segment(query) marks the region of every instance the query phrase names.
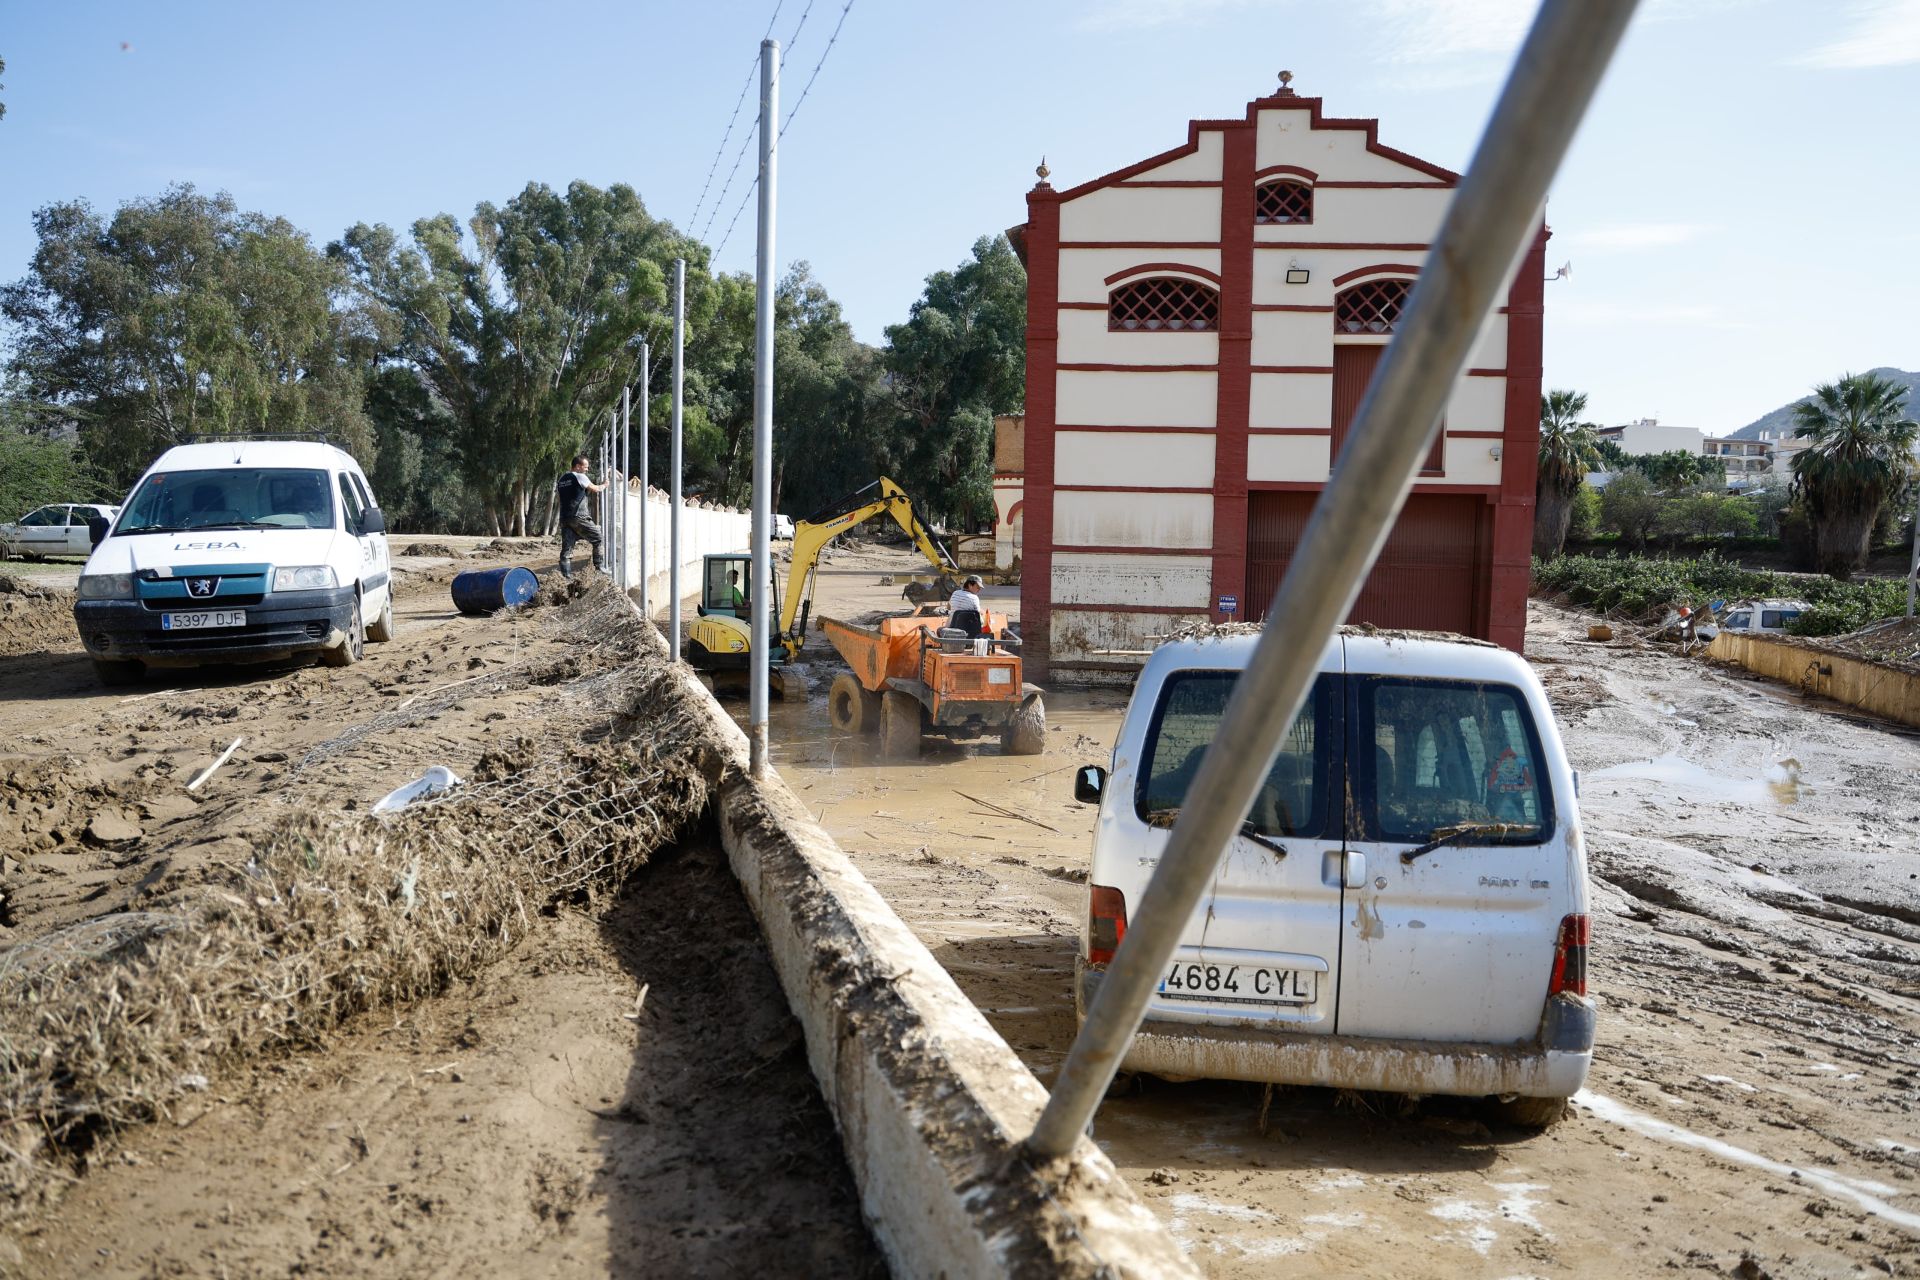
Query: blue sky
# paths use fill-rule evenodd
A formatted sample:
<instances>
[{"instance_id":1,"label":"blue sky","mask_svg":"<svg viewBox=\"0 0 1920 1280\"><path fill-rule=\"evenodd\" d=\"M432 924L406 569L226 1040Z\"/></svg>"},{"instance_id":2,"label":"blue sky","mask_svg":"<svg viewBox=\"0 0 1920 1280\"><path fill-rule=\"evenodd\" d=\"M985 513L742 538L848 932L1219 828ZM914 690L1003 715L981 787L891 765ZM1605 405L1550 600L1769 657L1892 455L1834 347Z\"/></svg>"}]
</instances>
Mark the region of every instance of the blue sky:
<instances>
[{"instance_id":1,"label":"blue sky","mask_svg":"<svg viewBox=\"0 0 1920 1280\"><path fill-rule=\"evenodd\" d=\"M529 181L634 184L657 217L688 223L774 2L589 0L267 4L0 1L5 117L0 123L0 280L24 275L33 247L30 212L51 201L83 197L102 211L180 180L230 191L245 206L289 217L322 245L357 220L394 223L508 198ZM1588 390L1591 416L1611 423L1646 416L1716 432L1733 429L1844 370L1920 365L1920 17L1919 0L1647 0L1551 196L1549 265L1572 261L1572 278L1548 286L1548 384ZM960 262L974 238L1021 221L1035 163L1046 154L1056 187L1076 183L1182 142L1188 118L1234 115L1286 68L1335 115L1379 117L1383 142L1463 170L1532 6L1525 0L980 0L961 5L859 0L782 148L779 259L808 259L866 341L904 317L928 272ZM846 0L815 0L789 51L785 101L793 103ZM719 260L726 269L752 268L753 210L748 206ZM707 238L721 236L752 174L749 157ZM808 0L782 0L775 33L787 41ZM754 106L750 96L713 186L723 183Z\"/></svg>"}]
</instances>

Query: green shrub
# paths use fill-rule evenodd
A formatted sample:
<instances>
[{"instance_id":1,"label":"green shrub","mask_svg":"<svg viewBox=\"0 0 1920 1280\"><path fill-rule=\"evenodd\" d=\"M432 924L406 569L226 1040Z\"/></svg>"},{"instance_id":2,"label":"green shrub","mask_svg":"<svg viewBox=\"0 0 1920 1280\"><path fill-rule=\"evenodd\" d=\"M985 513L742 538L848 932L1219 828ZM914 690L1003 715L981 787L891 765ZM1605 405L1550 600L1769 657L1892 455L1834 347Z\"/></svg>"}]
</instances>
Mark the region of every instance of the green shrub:
<instances>
[{"instance_id":1,"label":"green shrub","mask_svg":"<svg viewBox=\"0 0 1920 1280\"><path fill-rule=\"evenodd\" d=\"M1600 495L1590 486L1582 484L1573 497L1567 541L1583 543L1591 542L1600 532Z\"/></svg>"},{"instance_id":2,"label":"green shrub","mask_svg":"<svg viewBox=\"0 0 1920 1280\"><path fill-rule=\"evenodd\" d=\"M1748 598L1773 597L1804 599L1813 607L1791 628L1796 635L1830 635L1855 630L1872 621L1899 613L1904 609L1904 583L1894 579L1865 579L1845 583L1823 576L1804 576L1744 568L1710 554L1695 558L1661 558L1572 554L1550 562L1534 561L1533 576L1535 588L1565 594L1569 599L1602 612L1655 621L1670 608L1685 604L1701 610L1717 599L1731 603Z\"/></svg>"}]
</instances>

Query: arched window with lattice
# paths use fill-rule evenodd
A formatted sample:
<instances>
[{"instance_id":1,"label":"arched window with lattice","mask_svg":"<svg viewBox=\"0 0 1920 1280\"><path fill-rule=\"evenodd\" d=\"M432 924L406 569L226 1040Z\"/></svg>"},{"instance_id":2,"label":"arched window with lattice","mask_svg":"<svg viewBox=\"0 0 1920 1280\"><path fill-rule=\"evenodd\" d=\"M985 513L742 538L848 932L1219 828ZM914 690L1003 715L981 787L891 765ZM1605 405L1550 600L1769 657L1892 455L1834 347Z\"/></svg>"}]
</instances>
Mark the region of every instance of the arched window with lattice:
<instances>
[{"instance_id":1,"label":"arched window with lattice","mask_svg":"<svg viewBox=\"0 0 1920 1280\"><path fill-rule=\"evenodd\" d=\"M1264 182L1255 189L1255 224L1306 224L1313 222L1313 187L1306 182L1288 177Z\"/></svg>"},{"instance_id":2,"label":"arched window with lattice","mask_svg":"<svg viewBox=\"0 0 1920 1280\"><path fill-rule=\"evenodd\" d=\"M1411 288L1410 280L1389 278L1361 282L1339 293L1336 298L1334 327L1336 335L1390 335L1395 331Z\"/></svg>"},{"instance_id":3,"label":"arched window with lattice","mask_svg":"<svg viewBox=\"0 0 1920 1280\"><path fill-rule=\"evenodd\" d=\"M1115 331L1213 331L1218 329L1219 305L1217 290L1196 281L1173 276L1155 276L1128 282L1113 289L1109 298L1109 329Z\"/></svg>"}]
</instances>

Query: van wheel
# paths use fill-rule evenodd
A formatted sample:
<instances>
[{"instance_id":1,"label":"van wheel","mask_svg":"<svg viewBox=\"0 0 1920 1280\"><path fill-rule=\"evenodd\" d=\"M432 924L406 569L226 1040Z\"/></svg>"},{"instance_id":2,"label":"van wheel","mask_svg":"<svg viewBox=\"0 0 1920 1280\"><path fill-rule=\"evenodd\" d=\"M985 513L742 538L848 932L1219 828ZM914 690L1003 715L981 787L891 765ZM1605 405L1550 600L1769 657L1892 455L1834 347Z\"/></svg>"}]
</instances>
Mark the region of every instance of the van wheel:
<instances>
[{"instance_id":1,"label":"van wheel","mask_svg":"<svg viewBox=\"0 0 1920 1280\"><path fill-rule=\"evenodd\" d=\"M1002 732L1003 753L1011 755L1034 755L1044 752L1046 729L1044 701L1037 695L1027 699L1014 714Z\"/></svg>"},{"instance_id":2,"label":"van wheel","mask_svg":"<svg viewBox=\"0 0 1920 1280\"><path fill-rule=\"evenodd\" d=\"M1498 1123L1514 1127L1543 1130L1557 1124L1567 1113L1567 1099L1559 1097L1540 1097L1518 1096L1503 1102L1497 1100L1491 1107L1491 1118Z\"/></svg>"},{"instance_id":3,"label":"van wheel","mask_svg":"<svg viewBox=\"0 0 1920 1280\"><path fill-rule=\"evenodd\" d=\"M341 642L334 647L321 651L322 664L330 667L343 668L357 663L364 655L365 630L362 618L360 600L356 597L353 603L347 634Z\"/></svg>"},{"instance_id":4,"label":"van wheel","mask_svg":"<svg viewBox=\"0 0 1920 1280\"><path fill-rule=\"evenodd\" d=\"M391 641L395 638L397 627L393 609L391 590L390 588L380 615L367 627L366 639L373 642L385 643Z\"/></svg>"},{"instance_id":5,"label":"van wheel","mask_svg":"<svg viewBox=\"0 0 1920 1280\"><path fill-rule=\"evenodd\" d=\"M144 673L144 665L135 661L94 659L93 664L97 678L102 685L108 687L125 687L139 682Z\"/></svg>"},{"instance_id":6,"label":"van wheel","mask_svg":"<svg viewBox=\"0 0 1920 1280\"><path fill-rule=\"evenodd\" d=\"M914 759L921 755L921 705L912 695L889 689L882 695L879 727L881 751L884 758L892 760Z\"/></svg>"},{"instance_id":7,"label":"van wheel","mask_svg":"<svg viewBox=\"0 0 1920 1280\"><path fill-rule=\"evenodd\" d=\"M851 733L872 733L879 729L881 710L881 695L863 687L851 673L841 673L834 678L829 695L829 721L835 729Z\"/></svg>"}]
</instances>

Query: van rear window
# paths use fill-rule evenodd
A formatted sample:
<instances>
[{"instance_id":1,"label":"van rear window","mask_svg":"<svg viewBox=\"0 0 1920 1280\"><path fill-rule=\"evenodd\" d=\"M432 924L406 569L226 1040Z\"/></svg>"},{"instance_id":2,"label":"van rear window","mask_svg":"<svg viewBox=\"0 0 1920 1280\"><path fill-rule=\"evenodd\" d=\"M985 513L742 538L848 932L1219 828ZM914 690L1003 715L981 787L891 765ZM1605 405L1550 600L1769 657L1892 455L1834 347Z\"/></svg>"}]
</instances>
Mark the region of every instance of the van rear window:
<instances>
[{"instance_id":1,"label":"van rear window","mask_svg":"<svg viewBox=\"0 0 1920 1280\"><path fill-rule=\"evenodd\" d=\"M1205 750L1214 738L1238 673L1233 671L1189 671L1174 674L1165 681L1148 735L1139 775L1135 809L1141 818L1153 825L1171 825L1199 769ZM1326 784L1329 752L1335 749L1339 712L1337 677L1321 676L1309 700L1284 737L1281 750L1248 816L1260 834L1271 836L1323 836L1327 826Z\"/></svg>"},{"instance_id":2,"label":"van rear window","mask_svg":"<svg viewBox=\"0 0 1920 1280\"><path fill-rule=\"evenodd\" d=\"M1543 777L1538 732L1523 696L1511 686L1371 677L1358 681L1356 755L1358 813L1366 839L1423 844L1449 828L1472 825L1504 828L1475 837L1475 843L1536 843L1545 837L1551 821L1550 794Z\"/></svg>"}]
</instances>

